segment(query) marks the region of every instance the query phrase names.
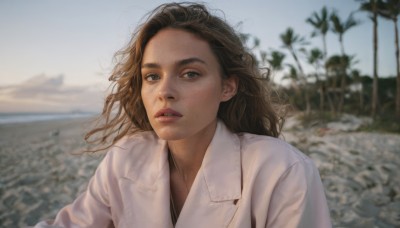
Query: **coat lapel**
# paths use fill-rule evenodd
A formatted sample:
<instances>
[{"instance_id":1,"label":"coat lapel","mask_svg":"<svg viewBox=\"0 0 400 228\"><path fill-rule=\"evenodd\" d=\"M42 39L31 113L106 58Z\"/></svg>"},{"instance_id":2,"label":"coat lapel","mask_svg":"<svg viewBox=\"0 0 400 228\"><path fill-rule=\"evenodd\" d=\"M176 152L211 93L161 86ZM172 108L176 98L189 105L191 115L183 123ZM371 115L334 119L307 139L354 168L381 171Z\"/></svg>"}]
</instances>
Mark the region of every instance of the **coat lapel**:
<instances>
[{"instance_id":1,"label":"coat lapel","mask_svg":"<svg viewBox=\"0 0 400 228\"><path fill-rule=\"evenodd\" d=\"M207 150L201 167L192 186L191 190L187 198L176 225L177 228L190 227L227 227L232 219L237 209L236 201L241 198L241 177L240 144L239 139L236 135L231 133L222 122L219 122L213 139Z\"/></svg>"},{"instance_id":2,"label":"coat lapel","mask_svg":"<svg viewBox=\"0 0 400 228\"><path fill-rule=\"evenodd\" d=\"M169 168L167 160L167 146L164 140L152 140L140 152L145 154L136 156L136 162L132 165L131 169L126 176L119 179L119 183L121 191L124 215L121 221L125 224L118 224L118 227L127 227L156 228L160 227L171 228L173 227L170 214L170 193ZM149 152L149 148L155 149Z\"/></svg>"},{"instance_id":3,"label":"coat lapel","mask_svg":"<svg viewBox=\"0 0 400 228\"><path fill-rule=\"evenodd\" d=\"M237 209L236 201L241 198L241 170L240 145L239 138L230 132L223 123L219 121L214 137L207 150L200 169L190 191L175 227L179 228L214 227L227 227L231 221ZM148 140L141 146L136 145L135 150L140 152L134 155L135 161L126 175L120 178L118 183L121 190L121 199L124 213L121 220L121 224L114 224L118 227L157 227L172 228L170 209L170 182L167 146L166 142L162 140Z\"/></svg>"}]
</instances>

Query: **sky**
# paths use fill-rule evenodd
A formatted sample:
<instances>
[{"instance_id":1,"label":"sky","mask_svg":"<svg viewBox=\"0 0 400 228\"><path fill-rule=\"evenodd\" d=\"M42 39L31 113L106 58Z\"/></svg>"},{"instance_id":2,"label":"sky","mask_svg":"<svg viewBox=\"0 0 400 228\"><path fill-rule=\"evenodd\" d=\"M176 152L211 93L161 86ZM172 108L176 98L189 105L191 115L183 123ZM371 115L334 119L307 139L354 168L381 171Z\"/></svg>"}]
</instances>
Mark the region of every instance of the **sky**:
<instances>
[{"instance_id":1,"label":"sky","mask_svg":"<svg viewBox=\"0 0 400 228\"><path fill-rule=\"evenodd\" d=\"M108 76L113 66L113 55L129 41L132 33L147 13L165 1L135 0L0 0L0 112L67 112L72 110L95 111L101 110L109 83ZM205 0L209 8L223 10L215 12L234 26L241 24L237 28L240 32L247 33L259 38L261 42L261 49L267 51L273 49L283 51L279 35L291 26L296 33L308 38L310 42L309 47L318 47L322 49L322 42L320 37L310 38L313 28L304 21L315 11L319 11L324 5L331 9L335 9L343 20L352 12L358 9L359 3L354 0L222 0L215 1ZM372 23L365 12L355 12L355 19L362 21L360 25L351 29L344 36L344 46L347 54L355 54L359 63L354 66L364 74L373 75ZM381 19L379 25L378 76L395 76L394 30L393 22ZM327 39L328 55L339 54L340 50L337 34L329 33ZM294 62L287 52L286 62ZM275 81L282 82L278 76Z\"/></svg>"}]
</instances>

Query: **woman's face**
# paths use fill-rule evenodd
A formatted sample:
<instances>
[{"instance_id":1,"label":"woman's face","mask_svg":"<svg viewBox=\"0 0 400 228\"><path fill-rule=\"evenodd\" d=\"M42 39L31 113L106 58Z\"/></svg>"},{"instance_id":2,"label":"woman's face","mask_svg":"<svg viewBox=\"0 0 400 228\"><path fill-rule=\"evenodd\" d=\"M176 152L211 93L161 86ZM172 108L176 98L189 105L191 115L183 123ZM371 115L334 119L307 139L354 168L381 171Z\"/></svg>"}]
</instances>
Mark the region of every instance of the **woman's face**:
<instances>
[{"instance_id":1,"label":"woman's face","mask_svg":"<svg viewBox=\"0 0 400 228\"><path fill-rule=\"evenodd\" d=\"M141 67L142 83L141 94L148 118L153 128L159 137L166 140L179 140L194 137L201 137L205 134L213 134L217 120L217 114L220 102L229 100L236 92L236 81L233 76L228 79L222 79L221 68L208 43L192 33L178 29L167 28L160 31L149 41L145 48Z\"/></svg>"}]
</instances>

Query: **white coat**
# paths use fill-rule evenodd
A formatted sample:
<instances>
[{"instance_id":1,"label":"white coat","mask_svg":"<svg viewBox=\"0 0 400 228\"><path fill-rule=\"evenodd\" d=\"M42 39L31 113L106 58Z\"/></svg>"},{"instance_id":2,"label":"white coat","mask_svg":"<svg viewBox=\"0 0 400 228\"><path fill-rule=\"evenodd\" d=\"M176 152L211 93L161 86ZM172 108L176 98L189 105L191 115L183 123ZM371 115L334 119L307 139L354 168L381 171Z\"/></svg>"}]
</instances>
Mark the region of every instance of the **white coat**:
<instances>
[{"instance_id":1,"label":"white coat","mask_svg":"<svg viewBox=\"0 0 400 228\"><path fill-rule=\"evenodd\" d=\"M332 227L324 191L317 168L309 158L282 140L270 137L245 133L235 134L229 131L223 123L219 121L215 134L206 152L204 159L192 186L175 227L180 228L215 228L220 227L241 228L260 227L277 228L321 228ZM122 138L107 154L89 183L88 189L71 204L65 207L59 212L54 221L42 221L34 227L87 227L100 228L105 227L172 228L170 209L170 182L167 143L156 136L154 132L146 132Z\"/></svg>"}]
</instances>

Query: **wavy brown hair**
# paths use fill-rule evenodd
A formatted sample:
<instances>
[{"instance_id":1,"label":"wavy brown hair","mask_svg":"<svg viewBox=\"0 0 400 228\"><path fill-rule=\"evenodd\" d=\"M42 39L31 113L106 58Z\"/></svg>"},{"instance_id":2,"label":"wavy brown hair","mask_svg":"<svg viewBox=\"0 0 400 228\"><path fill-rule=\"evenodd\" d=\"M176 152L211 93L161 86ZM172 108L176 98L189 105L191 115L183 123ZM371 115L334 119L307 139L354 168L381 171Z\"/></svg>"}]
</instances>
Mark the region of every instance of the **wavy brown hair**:
<instances>
[{"instance_id":1,"label":"wavy brown hair","mask_svg":"<svg viewBox=\"0 0 400 228\"><path fill-rule=\"evenodd\" d=\"M117 63L109 79L112 83L112 92L107 96L101 116L97 126L86 134L85 138L88 142L103 145L107 148L126 135L133 134L140 131L147 131L152 130L142 101L141 92L142 81L141 72L141 66L144 49L151 38L161 30L167 28L181 29L193 33L208 42L213 52L221 65L223 77L238 77L238 90L236 95L228 101L221 103L218 112L218 116L232 132L245 132L276 137L280 135L280 120L271 101L271 93L260 72L253 57L244 46L235 30L223 19L210 13L204 5L195 3L171 3L161 5L151 12L145 22L137 29L127 47L116 54ZM101 137L94 137L100 133Z\"/></svg>"}]
</instances>

